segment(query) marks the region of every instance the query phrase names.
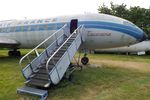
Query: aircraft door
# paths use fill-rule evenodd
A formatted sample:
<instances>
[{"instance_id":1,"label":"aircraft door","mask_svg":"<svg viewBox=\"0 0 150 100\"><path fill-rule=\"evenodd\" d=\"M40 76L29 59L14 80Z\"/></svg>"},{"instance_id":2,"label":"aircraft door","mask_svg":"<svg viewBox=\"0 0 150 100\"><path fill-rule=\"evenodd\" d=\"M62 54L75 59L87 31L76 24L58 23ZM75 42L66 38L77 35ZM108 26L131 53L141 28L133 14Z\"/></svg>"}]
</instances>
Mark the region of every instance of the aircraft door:
<instances>
[{"instance_id":1,"label":"aircraft door","mask_svg":"<svg viewBox=\"0 0 150 100\"><path fill-rule=\"evenodd\" d=\"M70 32L71 34L77 29L78 25L78 19L72 19L70 23Z\"/></svg>"}]
</instances>

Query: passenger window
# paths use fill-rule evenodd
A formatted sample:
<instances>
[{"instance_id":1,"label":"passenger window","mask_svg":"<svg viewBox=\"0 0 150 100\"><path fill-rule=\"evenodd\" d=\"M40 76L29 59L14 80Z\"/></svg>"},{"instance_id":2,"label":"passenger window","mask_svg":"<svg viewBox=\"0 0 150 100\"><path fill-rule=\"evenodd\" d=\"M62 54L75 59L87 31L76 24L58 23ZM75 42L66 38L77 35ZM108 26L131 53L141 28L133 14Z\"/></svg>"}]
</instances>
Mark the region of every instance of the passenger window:
<instances>
[{"instance_id":1,"label":"passenger window","mask_svg":"<svg viewBox=\"0 0 150 100\"><path fill-rule=\"evenodd\" d=\"M10 27L7 27L6 30L7 33L11 32L10 31Z\"/></svg>"},{"instance_id":2,"label":"passenger window","mask_svg":"<svg viewBox=\"0 0 150 100\"><path fill-rule=\"evenodd\" d=\"M28 31L28 26L24 26L24 30L25 32Z\"/></svg>"},{"instance_id":3,"label":"passenger window","mask_svg":"<svg viewBox=\"0 0 150 100\"><path fill-rule=\"evenodd\" d=\"M31 31L31 26L28 26L28 31Z\"/></svg>"},{"instance_id":4,"label":"passenger window","mask_svg":"<svg viewBox=\"0 0 150 100\"><path fill-rule=\"evenodd\" d=\"M36 31L36 26L31 26L31 31Z\"/></svg>"},{"instance_id":5,"label":"passenger window","mask_svg":"<svg viewBox=\"0 0 150 100\"><path fill-rule=\"evenodd\" d=\"M54 29L53 28L53 26L49 24L48 25L48 30Z\"/></svg>"},{"instance_id":6,"label":"passenger window","mask_svg":"<svg viewBox=\"0 0 150 100\"><path fill-rule=\"evenodd\" d=\"M20 26L17 26L15 31L18 32L20 31Z\"/></svg>"},{"instance_id":7,"label":"passenger window","mask_svg":"<svg viewBox=\"0 0 150 100\"><path fill-rule=\"evenodd\" d=\"M39 31L39 25L36 25L36 31Z\"/></svg>"},{"instance_id":8,"label":"passenger window","mask_svg":"<svg viewBox=\"0 0 150 100\"><path fill-rule=\"evenodd\" d=\"M2 32L5 33L7 32L6 28L2 28Z\"/></svg>"},{"instance_id":9,"label":"passenger window","mask_svg":"<svg viewBox=\"0 0 150 100\"><path fill-rule=\"evenodd\" d=\"M15 31L15 27L10 27L10 32L14 32Z\"/></svg>"},{"instance_id":10,"label":"passenger window","mask_svg":"<svg viewBox=\"0 0 150 100\"><path fill-rule=\"evenodd\" d=\"M45 25L45 30L48 30L48 24Z\"/></svg>"},{"instance_id":11,"label":"passenger window","mask_svg":"<svg viewBox=\"0 0 150 100\"><path fill-rule=\"evenodd\" d=\"M21 31L24 31L24 26L21 26Z\"/></svg>"},{"instance_id":12,"label":"passenger window","mask_svg":"<svg viewBox=\"0 0 150 100\"><path fill-rule=\"evenodd\" d=\"M39 31L41 31L45 29L44 25L40 25L39 27Z\"/></svg>"}]
</instances>

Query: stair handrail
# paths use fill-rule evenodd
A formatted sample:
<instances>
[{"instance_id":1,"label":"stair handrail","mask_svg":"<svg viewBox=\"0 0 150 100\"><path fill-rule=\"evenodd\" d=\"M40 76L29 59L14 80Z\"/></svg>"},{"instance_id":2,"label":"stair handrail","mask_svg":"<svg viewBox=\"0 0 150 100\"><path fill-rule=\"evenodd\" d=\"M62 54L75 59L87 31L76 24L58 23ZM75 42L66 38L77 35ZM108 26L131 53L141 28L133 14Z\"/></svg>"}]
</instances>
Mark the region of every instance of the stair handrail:
<instances>
[{"instance_id":1,"label":"stair handrail","mask_svg":"<svg viewBox=\"0 0 150 100\"><path fill-rule=\"evenodd\" d=\"M70 35L60 47L55 51L47 61L46 66L46 70L49 77L50 78L49 73L49 69L48 68L50 60L54 57L54 56L61 48L75 33L76 35L77 30L81 28L83 28L84 25L81 25ZM50 80L51 80L52 79L50 79Z\"/></svg>"},{"instance_id":2,"label":"stair handrail","mask_svg":"<svg viewBox=\"0 0 150 100\"><path fill-rule=\"evenodd\" d=\"M22 62L25 58L29 56L31 53L35 51L36 52L37 52L37 48L38 48L46 42L51 38L57 33L67 26L67 24L66 24L58 30L48 37L42 42L30 51L20 59L19 64L21 69L23 69Z\"/></svg>"}]
</instances>

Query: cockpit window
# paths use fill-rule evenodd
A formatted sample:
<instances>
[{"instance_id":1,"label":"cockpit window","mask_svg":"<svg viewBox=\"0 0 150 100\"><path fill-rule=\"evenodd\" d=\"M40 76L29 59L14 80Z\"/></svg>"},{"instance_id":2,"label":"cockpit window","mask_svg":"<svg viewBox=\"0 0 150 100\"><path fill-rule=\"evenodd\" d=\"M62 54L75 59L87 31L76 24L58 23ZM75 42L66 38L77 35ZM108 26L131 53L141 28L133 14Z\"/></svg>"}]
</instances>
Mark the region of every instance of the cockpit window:
<instances>
[{"instance_id":1,"label":"cockpit window","mask_svg":"<svg viewBox=\"0 0 150 100\"><path fill-rule=\"evenodd\" d=\"M132 23L127 21L123 21L123 24L125 25L136 26Z\"/></svg>"}]
</instances>

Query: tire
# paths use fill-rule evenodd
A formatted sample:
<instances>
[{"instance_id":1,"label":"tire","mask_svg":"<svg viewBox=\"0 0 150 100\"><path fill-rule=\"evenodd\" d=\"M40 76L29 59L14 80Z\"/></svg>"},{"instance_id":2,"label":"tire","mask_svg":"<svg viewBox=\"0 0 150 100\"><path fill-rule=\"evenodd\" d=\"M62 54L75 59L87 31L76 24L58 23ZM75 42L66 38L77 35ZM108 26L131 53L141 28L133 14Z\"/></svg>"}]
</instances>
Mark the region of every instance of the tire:
<instances>
[{"instance_id":1,"label":"tire","mask_svg":"<svg viewBox=\"0 0 150 100\"><path fill-rule=\"evenodd\" d=\"M21 55L20 51L16 51L15 54L16 57L20 57Z\"/></svg>"},{"instance_id":2,"label":"tire","mask_svg":"<svg viewBox=\"0 0 150 100\"><path fill-rule=\"evenodd\" d=\"M88 61L89 63L89 58L88 57L84 57L81 59L81 63L84 65L87 65Z\"/></svg>"},{"instance_id":3,"label":"tire","mask_svg":"<svg viewBox=\"0 0 150 100\"><path fill-rule=\"evenodd\" d=\"M14 55L12 51L9 51L8 54L9 57L13 57L13 55Z\"/></svg>"},{"instance_id":4,"label":"tire","mask_svg":"<svg viewBox=\"0 0 150 100\"><path fill-rule=\"evenodd\" d=\"M9 57L20 57L21 55L20 51L9 51L8 53Z\"/></svg>"}]
</instances>

